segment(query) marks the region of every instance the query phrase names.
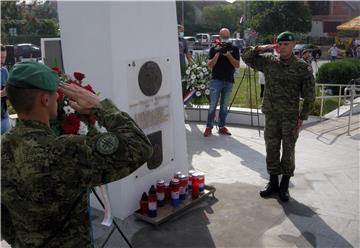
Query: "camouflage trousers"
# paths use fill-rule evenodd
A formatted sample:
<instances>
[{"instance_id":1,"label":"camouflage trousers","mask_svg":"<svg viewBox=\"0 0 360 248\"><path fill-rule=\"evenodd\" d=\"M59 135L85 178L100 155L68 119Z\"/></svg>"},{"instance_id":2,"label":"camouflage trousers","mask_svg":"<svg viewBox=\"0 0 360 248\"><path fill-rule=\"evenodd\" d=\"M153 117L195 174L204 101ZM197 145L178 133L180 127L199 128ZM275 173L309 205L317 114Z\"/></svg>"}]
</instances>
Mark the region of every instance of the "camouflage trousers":
<instances>
[{"instance_id":1,"label":"camouflage trousers","mask_svg":"<svg viewBox=\"0 0 360 248\"><path fill-rule=\"evenodd\" d=\"M280 174L288 176L293 176L295 168L295 144L297 140L298 136L298 131L295 130L297 124L298 116L297 114L265 114L265 128L264 135L266 147L266 156L267 170L270 175L278 175ZM282 150L281 159L280 157L281 143L282 145Z\"/></svg>"}]
</instances>

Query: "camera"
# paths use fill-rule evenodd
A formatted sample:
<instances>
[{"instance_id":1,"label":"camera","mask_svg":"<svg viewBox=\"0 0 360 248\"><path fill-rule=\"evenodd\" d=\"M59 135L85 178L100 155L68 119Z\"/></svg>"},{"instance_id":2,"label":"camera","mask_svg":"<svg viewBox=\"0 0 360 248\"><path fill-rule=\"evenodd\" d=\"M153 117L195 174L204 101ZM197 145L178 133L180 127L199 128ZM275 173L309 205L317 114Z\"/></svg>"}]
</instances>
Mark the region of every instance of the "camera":
<instances>
[{"instance_id":1,"label":"camera","mask_svg":"<svg viewBox=\"0 0 360 248\"><path fill-rule=\"evenodd\" d=\"M223 42L216 44L220 46L216 46L215 48L215 52L223 53L223 54L227 52L232 50L232 43L230 42Z\"/></svg>"}]
</instances>

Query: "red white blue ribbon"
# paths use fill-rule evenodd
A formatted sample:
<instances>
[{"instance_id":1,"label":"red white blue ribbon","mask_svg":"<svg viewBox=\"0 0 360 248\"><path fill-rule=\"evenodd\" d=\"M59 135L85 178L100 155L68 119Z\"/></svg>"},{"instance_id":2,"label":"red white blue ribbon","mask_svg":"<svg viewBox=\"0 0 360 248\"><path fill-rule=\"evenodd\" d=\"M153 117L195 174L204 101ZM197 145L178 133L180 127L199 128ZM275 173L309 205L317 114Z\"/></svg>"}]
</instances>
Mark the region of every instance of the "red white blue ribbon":
<instances>
[{"instance_id":1,"label":"red white blue ribbon","mask_svg":"<svg viewBox=\"0 0 360 248\"><path fill-rule=\"evenodd\" d=\"M195 95L196 91L197 90L190 90L185 96L183 99L184 106L188 101L190 101L193 96Z\"/></svg>"}]
</instances>

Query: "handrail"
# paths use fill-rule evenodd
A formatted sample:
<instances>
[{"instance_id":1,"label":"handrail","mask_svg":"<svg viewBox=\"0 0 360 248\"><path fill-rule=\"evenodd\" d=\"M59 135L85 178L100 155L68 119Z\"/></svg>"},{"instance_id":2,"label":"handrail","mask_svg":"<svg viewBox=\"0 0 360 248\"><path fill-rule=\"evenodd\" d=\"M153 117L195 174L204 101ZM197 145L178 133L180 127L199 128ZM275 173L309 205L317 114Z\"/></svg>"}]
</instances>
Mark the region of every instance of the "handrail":
<instances>
[{"instance_id":1,"label":"handrail","mask_svg":"<svg viewBox=\"0 0 360 248\"><path fill-rule=\"evenodd\" d=\"M321 96L317 96L316 99L321 99L320 114L320 121L322 121L323 113L324 99L334 98L338 98L337 118L338 116L339 118L339 107L340 109L341 98L351 97L350 98L350 110L348 122L348 126L347 135L351 136L350 135L350 133L351 119L353 110L354 100L355 97L360 97L360 94L357 94L357 91L360 91L360 85L350 84L352 85L346 84L317 84L314 86L319 87L321 87ZM324 93L325 92L324 87L326 86L339 87L339 94L337 95L329 96L325 96ZM344 94L341 94L342 88L346 88L344 90ZM350 94L347 93L350 92Z\"/></svg>"},{"instance_id":2,"label":"handrail","mask_svg":"<svg viewBox=\"0 0 360 248\"><path fill-rule=\"evenodd\" d=\"M348 126L347 135L350 136L351 116L352 118L353 106L354 96L357 90L360 90L360 87L353 84L353 85L350 86L352 87L347 87L345 88L345 92L349 91L350 89L350 111L348 121Z\"/></svg>"},{"instance_id":3,"label":"handrail","mask_svg":"<svg viewBox=\"0 0 360 248\"><path fill-rule=\"evenodd\" d=\"M317 96L316 99L321 99L320 114L320 120L322 120L323 115L323 111L324 99L334 98L338 98L338 110L337 117L339 117L339 109L342 97L343 98L351 96L346 94L345 95L345 90L343 95L342 93L341 95L342 89L343 88L344 88L352 86L353 85L345 84L318 84L314 85L317 87L321 87L321 96ZM324 87L326 86L339 87L339 93L338 95L326 96L324 94L325 92ZM360 87L354 84L353 83L354 88L354 92L353 93L354 97L356 97L360 96L360 94L356 94L356 91L360 91L360 88L357 87Z\"/></svg>"},{"instance_id":4,"label":"handrail","mask_svg":"<svg viewBox=\"0 0 360 248\"><path fill-rule=\"evenodd\" d=\"M352 85L350 84L320 84L316 83L315 86L328 86L341 87L339 86L344 87Z\"/></svg>"}]
</instances>

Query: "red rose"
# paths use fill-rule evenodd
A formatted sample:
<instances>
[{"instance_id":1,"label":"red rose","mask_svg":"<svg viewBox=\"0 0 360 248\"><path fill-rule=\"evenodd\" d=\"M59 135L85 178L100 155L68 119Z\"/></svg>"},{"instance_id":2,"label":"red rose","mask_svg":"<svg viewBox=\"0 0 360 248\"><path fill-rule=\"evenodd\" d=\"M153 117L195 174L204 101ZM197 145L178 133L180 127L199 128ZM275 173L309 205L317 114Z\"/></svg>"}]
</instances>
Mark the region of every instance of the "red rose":
<instances>
[{"instance_id":1,"label":"red rose","mask_svg":"<svg viewBox=\"0 0 360 248\"><path fill-rule=\"evenodd\" d=\"M76 134L78 131L80 127L80 121L76 115L74 114L70 114L62 124L62 127L64 131L64 133L69 134Z\"/></svg>"},{"instance_id":2,"label":"red rose","mask_svg":"<svg viewBox=\"0 0 360 248\"><path fill-rule=\"evenodd\" d=\"M63 74L61 70L57 67L53 67L52 70L57 73L60 78Z\"/></svg>"},{"instance_id":3,"label":"red rose","mask_svg":"<svg viewBox=\"0 0 360 248\"><path fill-rule=\"evenodd\" d=\"M95 124L97 120L95 115L91 115L90 114L89 119L90 124L95 125Z\"/></svg>"},{"instance_id":4,"label":"red rose","mask_svg":"<svg viewBox=\"0 0 360 248\"><path fill-rule=\"evenodd\" d=\"M78 86L81 86L79 82L78 81L69 79L67 82L67 83L72 84L74 84Z\"/></svg>"},{"instance_id":5,"label":"red rose","mask_svg":"<svg viewBox=\"0 0 360 248\"><path fill-rule=\"evenodd\" d=\"M63 100L64 96L63 92L59 90L57 90L57 102L61 102Z\"/></svg>"},{"instance_id":6,"label":"red rose","mask_svg":"<svg viewBox=\"0 0 360 248\"><path fill-rule=\"evenodd\" d=\"M87 86L83 86L83 88L95 94L95 93L91 85L89 84L85 85Z\"/></svg>"},{"instance_id":7,"label":"red rose","mask_svg":"<svg viewBox=\"0 0 360 248\"><path fill-rule=\"evenodd\" d=\"M79 81L83 80L85 77L86 76L82 73L78 72L74 72L74 77Z\"/></svg>"}]
</instances>

